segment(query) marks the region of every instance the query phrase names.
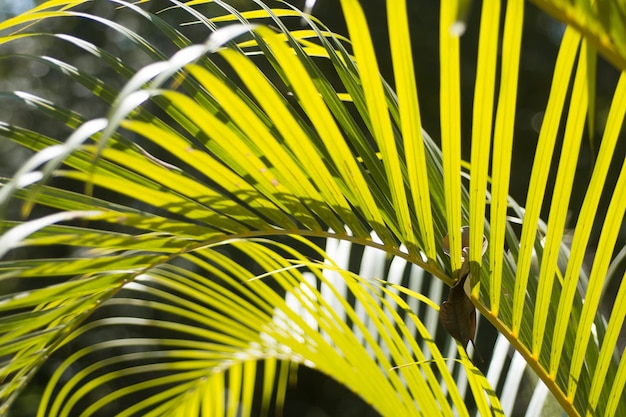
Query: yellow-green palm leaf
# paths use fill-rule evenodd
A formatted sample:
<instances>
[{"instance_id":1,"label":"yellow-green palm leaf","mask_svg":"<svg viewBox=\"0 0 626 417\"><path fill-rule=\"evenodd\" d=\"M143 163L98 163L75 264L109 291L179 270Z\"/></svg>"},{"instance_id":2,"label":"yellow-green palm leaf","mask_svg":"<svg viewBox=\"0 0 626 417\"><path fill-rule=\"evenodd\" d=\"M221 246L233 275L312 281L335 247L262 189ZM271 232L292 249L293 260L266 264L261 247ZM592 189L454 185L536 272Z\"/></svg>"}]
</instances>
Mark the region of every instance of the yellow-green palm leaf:
<instances>
[{"instance_id":1,"label":"yellow-green palm leaf","mask_svg":"<svg viewBox=\"0 0 626 417\"><path fill-rule=\"evenodd\" d=\"M442 2L440 18L441 138L436 142L422 129L415 68L409 35L413 30L404 1L385 3L395 85L382 79L366 16L357 0L342 0L348 36L334 34L317 19L284 2L176 2L156 15L146 5L116 1L118 12L141 16L179 52L167 55L146 35L94 14L79 1L53 1L0 24L6 48L25 39L48 39L91 55L117 75L121 83L105 82L90 72L45 54L24 56L66 76L70 82L84 86L107 105L108 113L95 120L31 93L10 90L2 95L58 120L74 132L66 140L0 121L0 135L36 152L11 179L2 180L0 203L2 210L0 328L0 413L6 410L51 355L61 358L42 397L38 415L255 415L280 410L296 367L312 367L339 381L383 415L509 415L522 375L533 375L531 410L540 409L547 389L569 415L620 415L626 412L626 365L616 345L626 312L626 286L621 284L610 317L602 316L599 307L606 284L620 258L612 263L626 207L626 170L615 151L626 108L626 78L618 82L570 246L563 244L576 167L587 119L593 125L595 56L589 41L612 57L624 56L615 20L600 25L607 13L600 1L588 26L577 20L587 39L570 27L562 37L523 209L509 197L524 2L485 2L481 7L469 164L461 161L460 25L466 3ZM500 333L485 377L437 324L438 304L462 264L461 228L470 225L469 255L473 301L481 314L479 335L486 318ZM71 35L48 33L46 23L55 19L86 19L119 35L151 63L136 70L105 49ZM583 260L594 226L601 230L588 278L584 271ZM183 32L190 22L210 35L205 43L193 44ZM500 378L509 343L516 349L506 378ZM45 247L65 247L70 256L46 257ZM178 27L167 16L183 14L186 24ZM620 172L615 183L607 182L610 167ZM556 172L554 191L547 188L549 173ZM599 211L601 199L611 194L605 213ZM450 257L440 244L449 235ZM490 247L482 257L483 235ZM596 41L609 35L612 45ZM360 258L360 269L349 259Z\"/></svg>"}]
</instances>

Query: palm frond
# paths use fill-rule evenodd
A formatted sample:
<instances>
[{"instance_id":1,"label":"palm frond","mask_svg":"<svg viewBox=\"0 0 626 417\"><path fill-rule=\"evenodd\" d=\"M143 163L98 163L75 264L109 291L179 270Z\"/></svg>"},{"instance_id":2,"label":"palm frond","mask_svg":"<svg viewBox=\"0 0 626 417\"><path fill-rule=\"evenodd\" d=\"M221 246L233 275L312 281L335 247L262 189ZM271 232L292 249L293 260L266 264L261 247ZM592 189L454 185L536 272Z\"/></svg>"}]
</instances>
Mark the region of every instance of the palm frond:
<instances>
[{"instance_id":1,"label":"palm frond","mask_svg":"<svg viewBox=\"0 0 626 417\"><path fill-rule=\"evenodd\" d=\"M3 46L28 38L48 38L78 47L115 72L124 86L122 90L62 60L32 54L23 57L46 65L88 89L110 107L106 117L89 121L79 112L30 93L10 92L3 95L50 116L75 131L65 142L3 121L0 134L38 153L11 179L3 180L0 203L9 214L22 199L22 216L51 209L59 212L30 220L3 219L0 278L8 289L0 298L1 392L3 412L52 353L72 350L51 377L40 407L40 415L111 413L116 401L143 398L126 406L120 415L160 415L174 412L209 415L249 415L281 407L294 365L316 368L360 395L383 415L469 415L466 387L480 415L501 415L516 402L495 389L502 371L489 369L485 378L449 336L445 354L437 346L437 308L444 284L453 285L462 264L461 226L469 223L472 300L478 309L517 350L504 386L514 388L526 363L569 415L625 413L625 360L614 357L626 303L616 304L608 321L597 311L624 214L626 169L620 165L616 184L607 182L608 169L619 163L615 151L626 108L623 75L617 86L570 249L562 243L585 122L593 105L595 57L587 39L568 27L562 39L523 210L508 196L523 14L522 1L508 1L499 56L500 4L482 5L475 86L469 190L461 177L460 35L451 29L465 13L467 2L443 2L440 15L441 149L422 128L406 4L391 1L386 4L395 86L389 85L380 74L366 18L357 0L342 0L349 37L338 36L316 19L285 3L256 2L245 11L220 1L177 2L158 15L122 0L120 12L137 14L179 49L170 59L153 41L118 23L80 10L81 1L50 1L0 25L0 30L20 30L0 38ZM30 32L55 18L81 18L111 30L142 51L151 63L136 71L105 50L75 36ZM180 12L212 34L206 42L194 44L165 18L169 11ZM334 252L335 239L363 246L363 265L358 271ZM596 255L588 280L581 268L593 225L601 227ZM22 256L20 251L62 244L69 257ZM597 207L610 186L613 194L605 215ZM142 337L117 337L125 327L141 328ZM621 43L613 22L608 30L617 52ZM219 11L207 16L194 8L209 4ZM540 405L545 392L538 387L530 408ZM374 251L394 256L387 269ZM500 337L496 353L506 357L509 348ZM547 178L556 169L555 192L547 188ZM539 219L550 194L547 224ZM448 235L450 258L439 243ZM489 253L481 257L484 236L490 243ZM519 234L507 213L522 221ZM409 268L409 279L390 270ZM455 377L457 353L464 371ZM603 33L593 21L587 32ZM564 141L558 140L563 118Z\"/></svg>"},{"instance_id":2,"label":"palm frond","mask_svg":"<svg viewBox=\"0 0 626 417\"><path fill-rule=\"evenodd\" d=\"M552 0L540 1L534 0L538 5L561 20L571 25L583 33L604 55L614 65L622 70L626 69L626 21L624 17L623 5L609 0L594 1L582 1L574 2L566 0Z\"/></svg>"}]
</instances>

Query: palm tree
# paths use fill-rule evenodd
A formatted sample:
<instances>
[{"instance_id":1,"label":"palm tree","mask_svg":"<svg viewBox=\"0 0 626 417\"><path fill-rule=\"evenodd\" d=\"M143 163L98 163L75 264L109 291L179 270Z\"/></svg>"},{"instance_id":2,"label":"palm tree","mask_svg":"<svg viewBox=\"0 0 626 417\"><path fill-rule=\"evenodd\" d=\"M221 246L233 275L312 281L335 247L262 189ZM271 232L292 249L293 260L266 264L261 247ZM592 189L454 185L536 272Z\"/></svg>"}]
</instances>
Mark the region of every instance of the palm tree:
<instances>
[{"instance_id":1,"label":"palm tree","mask_svg":"<svg viewBox=\"0 0 626 417\"><path fill-rule=\"evenodd\" d=\"M570 25L562 36L523 208L509 196L524 1L484 2L481 6L469 163L461 160L460 39L469 5L452 1L441 2L439 40L441 138L437 143L422 128L413 56L406 2L385 3L394 85L382 79L364 11L357 0L341 0L349 36L336 34L313 16L285 2L170 1L171 6L154 14L140 4L111 0L124 13L138 15L179 50L170 56L138 31L91 12L86 1L51 0L0 24L3 45L45 38L80 50L124 79L123 89L48 53L27 56L85 87L107 105L106 117L88 120L82 112L20 90L3 93L41 114L49 115L73 130L67 140L0 121L0 134L35 153L0 190L2 210L0 328L0 415L6 411L51 356L57 362L39 402L38 415L254 415L281 411L296 368L311 367L340 382L383 415L511 415L519 387L531 385L532 397L522 401L533 416L553 402L569 415L625 415L626 362L617 343L626 312L626 286L619 276L618 238L626 206L626 172L617 145L626 106L626 78L619 79L606 120L595 119L596 49L620 70L626 69L624 7L616 2L537 2ZM147 56L150 62L138 70L87 39L45 29L48 21L74 18L91 20ZM593 136L595 124L605 124L580 212L571 232L566 223L586 121ZM486 364L470 359L474 307L480 312L478 335L490 323L498 332ZM169 15L212 33L205 43L193 44ZM442 321L457 341L438 326L438 310L448 285L453 307ZM620 283L612 308L604 315L599 307L609 281ZM582 267L595 227L599 232L589 273ZM546 187L551 170L556 170L554 188ZM466 308L462 316L452 294ZM60 247L66 256L50 255ZM466 282L467 295L456 282ZM510 344L516 353L507 361Z\"/></svg>"}]
</instances>

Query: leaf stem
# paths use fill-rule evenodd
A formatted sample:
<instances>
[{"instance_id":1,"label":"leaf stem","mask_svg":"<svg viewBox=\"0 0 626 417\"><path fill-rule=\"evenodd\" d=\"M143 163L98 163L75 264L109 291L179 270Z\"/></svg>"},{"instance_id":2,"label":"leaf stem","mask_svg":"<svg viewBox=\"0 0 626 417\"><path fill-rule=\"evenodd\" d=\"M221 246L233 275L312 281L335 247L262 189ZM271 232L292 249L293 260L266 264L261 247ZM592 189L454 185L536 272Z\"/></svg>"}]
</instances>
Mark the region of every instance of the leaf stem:
<instances>
[{"instance_id":1,"label":"leaf stem","mask_svg":"<svg viewBox=\"0 0 626 417\"><path fill-rule=\"evenodd\" d=\"M427 272L441 280L449 286L454 285L455 279L447 274L437 265L431 262L426 262L417 254L410 254L401 250L398 246L382 243L378 243L368 239L348 235L322 231L314 231L303 229L278 229L274 230L264 230L250 231L220 236L203 242L193 244L193 245L184 249L185 253L199 248L204 247L218 243L236 239L244 239L256 237L275 236L295 236L325 238L344 240L353 243L378 249L391 255L399 257L409 262L418 266Z\"/></svg>"},{"instance_id":2,"label":"leaf stem","mask_svg":"<svg viewBox=\"0 0 626 417\"><path fill-rule=\"evenodd\" d=\"M539 363L538 358L533 356L530 350L521 342L517 336L513 334L509 328L482 303L479 299L472 296L471 298L475 306L480 312L498 331L506 337L511 344L523 357L528 365L532 368L535 373L543 382L563 408L566 413L571 417L580 417L580 414L572 402L568 399L566 394L556 382L549 374L545 368Z\"/></svg>"}]
</instances>

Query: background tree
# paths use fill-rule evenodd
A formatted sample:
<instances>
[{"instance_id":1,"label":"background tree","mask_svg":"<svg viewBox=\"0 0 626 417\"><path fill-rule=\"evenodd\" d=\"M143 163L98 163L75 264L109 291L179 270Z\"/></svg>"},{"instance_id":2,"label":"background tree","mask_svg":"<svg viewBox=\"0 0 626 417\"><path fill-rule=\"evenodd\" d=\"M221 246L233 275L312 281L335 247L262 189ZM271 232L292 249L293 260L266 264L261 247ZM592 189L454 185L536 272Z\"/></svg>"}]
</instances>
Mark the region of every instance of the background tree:
<instances>
[{"instance_id":1,"label":"background tree","mask_svg":"<svg viewBox=\"0 0 626 417\"><path fill-rule=\"evenodd\" d=\"M254 415L287 407L284 394L296 367L303 365L324 373L357 394L382 415L458 414L510 414L516 401L506 398L514 384L500 386L500 358L508 346L498 341L488 364L475 366L457 345L435 325L443 284L454 285L467 258L471 272L471 300L480 312L518 351L511 363L513 381L522 357L568 414L614 415L624 412L625 366L617 343L626 307L616 248L625 210L623 152L616 151L625 108L623 79L617 85L607 118L596 118L596 46L619 68L624 68L624 25L611 2L588 5L545 5L584 33L568 26L562 38L522 209L509 195L524 2L474 4L480 25L472 101L469 134L462 129L460 37L466 25L467 4L442 3L439 24L439 140L435 143L422 128L414 74L428 59L413 60L408 12L404 2L385 2L393 85L382 79L367 20L358 1L341 1L348 37L329 31L321 22L287 3L174 1L146 8L124 2L98 3L98 7L124 6L106 19L89 2L53 1L0 24L4 45L42 39L88 53L120 78L104 79L47 52L23 57L55 70L101 99L108 116L90 120L89 109L47 100L21 90L4 93L38 114L47 114L69 128L69 136L0 123L1 134L36 153L0 190L6 220L0 245L3 292L0 321L4 412L49 358L58 362L40 402L39 415L158 415L178 412L188 415ZM87 20L124 40L116 44L143 53L145 62L135 67L85 36L65 35L43 25L58 19ZM586 192L567 247L565 228L586 125L591 139L602 125L591 176L581 181ZM599 311L600 299L613 280L619 284L613 308L605 316ZM588 277L582 266L595 225L600 232ZM150 28L146 34L122 24L124 14L145 18ZM195 44L181 29L191 22L199 33L214 32L204 44ZM165 49L148 40L153 30L171 41ZM462 136L470 138L469 163L462 163ZM543 403L539 387L527 404L530 410ZM359 245L349 257L340 241ZM462 243L461 225L470 225L469 238ZM554 191L546 186L553 171ZM490 247L481 254L485 237Z\"/></svg>"}]
</instances>

